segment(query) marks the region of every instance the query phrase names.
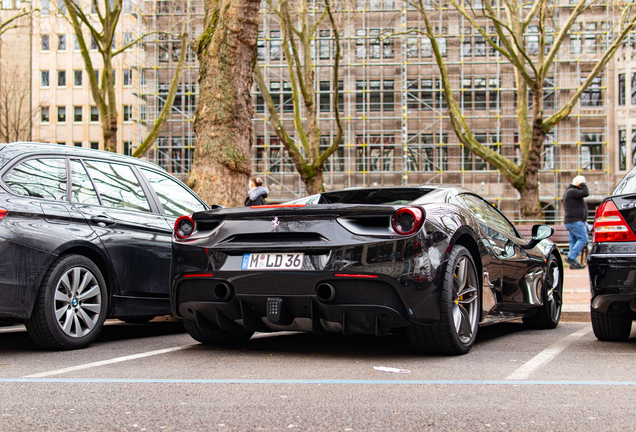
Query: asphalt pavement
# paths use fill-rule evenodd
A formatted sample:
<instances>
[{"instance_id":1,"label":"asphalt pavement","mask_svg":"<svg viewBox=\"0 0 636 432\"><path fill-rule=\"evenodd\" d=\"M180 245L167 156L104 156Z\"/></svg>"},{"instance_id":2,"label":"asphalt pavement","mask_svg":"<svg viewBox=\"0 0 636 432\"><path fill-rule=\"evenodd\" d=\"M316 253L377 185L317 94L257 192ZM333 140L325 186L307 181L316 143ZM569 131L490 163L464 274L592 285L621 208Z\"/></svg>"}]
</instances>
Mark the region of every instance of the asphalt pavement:
<instances>
[{"instance_id":1,"label":"asphalt pavement","mask_svg":"<svg viewBox=\"0 0 636 432\"><path fill-rule=\"evenodd\" d=\"M193 340L179 323L162 318L151 324L127 324L110 319L97 341L85 349L69 352L46 351L38 348L28 337L23 326L0 327L0 431L231 431L400 431L423 430L437 431L636 430L636 420L632 408L636 403L636 331L628 341L619 343L599 342L594 336L589 322L589 284L586 270L565 270L563 320L555 330L529 330L519 320L480 328L475 346L466 356L424 356L413 352L404 336L397 334L390 337L327 335L291 332L269 334L259 333L246 343L234 346L205 346Z\"/></svg>"},{"instance_id":2,"label":"asphalt pavement","mask_svg":"<svg viewBox=\"0 0 636 432\"><path fill-rule=\"evenodd\" d=\"M589 275L587 267L579 270L572 270L566 264L564 267L564 276L562 321L577 321L590 322L590 288Z\"/></svg>"}]
</instances>

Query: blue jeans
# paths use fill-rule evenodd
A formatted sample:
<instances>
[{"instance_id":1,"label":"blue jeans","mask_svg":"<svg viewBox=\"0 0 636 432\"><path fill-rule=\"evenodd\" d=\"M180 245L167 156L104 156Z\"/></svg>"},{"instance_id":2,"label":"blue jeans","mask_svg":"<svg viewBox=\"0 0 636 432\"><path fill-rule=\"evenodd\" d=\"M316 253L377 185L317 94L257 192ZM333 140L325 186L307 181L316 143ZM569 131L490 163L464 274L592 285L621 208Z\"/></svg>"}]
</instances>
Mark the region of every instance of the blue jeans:
<instances>
[{"instance_id":1,"label":"blue jeans","mask_svg":"<svg viewBox=\"0 0 636 432\"><path fill-rule=\"evenodd\" d=\"M586 245L588 241L587 226L586 222L580 221L569 223L565 224L566 229L568 230L570 246L569 251L567 257L575 261L576 261L578 256Z\"/></svg>"}]
</instances>

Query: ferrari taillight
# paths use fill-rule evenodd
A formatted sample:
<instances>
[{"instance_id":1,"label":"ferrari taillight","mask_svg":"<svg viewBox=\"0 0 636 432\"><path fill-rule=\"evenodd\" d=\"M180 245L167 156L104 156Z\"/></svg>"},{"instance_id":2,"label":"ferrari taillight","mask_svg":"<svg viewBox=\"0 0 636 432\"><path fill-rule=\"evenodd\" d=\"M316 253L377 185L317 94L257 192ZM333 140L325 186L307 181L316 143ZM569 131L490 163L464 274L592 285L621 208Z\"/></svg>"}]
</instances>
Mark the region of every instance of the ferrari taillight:
<instances>
[{"instance_id":1,"label":"ferrari taillight","mask_svg":"<svg viewBox=\"0 0 636 432\"><path fill-rule=\"evenodd\" d=\"M418 231L421 227L424 221L424 212L421 208L415 207L404 207L397 210L392 217L391 222L392 227L395 232L401 235L410 235Z\"/></svg>"},{"instance_id":2,"label":"ferrari taillight","mask_svg":"<svg viewBox=\"0 0 636 432\"><path fill-rule=\"evenodd\" d=\"M0 208L0 222L8 213L9 212L5 209L4 208Z\"/></svg>"},{"instance_id":3,"label":"ferrari taillight","mask_svg":"<svg viewBox=\"0 0 636 432\"><path fill-rule=\"evenodd\" d=\"M193 218L189 215L179 217L175 223L174 234L177 239L182 240L186 239L194 232L195 224Z\"/></svg>"},{"instance_id":4,"label":"ferrari taillight","mask_svg":"<svg viewBox=\"0 0 636 432\"><path fill-rule=\"evenodd\" d=\"M594 242L609 242L632 241L636 241L636 236L618 210L613 201L606 201L600 206L596 212L593 231L594 233Z\"/></svg>"}]
</instances>

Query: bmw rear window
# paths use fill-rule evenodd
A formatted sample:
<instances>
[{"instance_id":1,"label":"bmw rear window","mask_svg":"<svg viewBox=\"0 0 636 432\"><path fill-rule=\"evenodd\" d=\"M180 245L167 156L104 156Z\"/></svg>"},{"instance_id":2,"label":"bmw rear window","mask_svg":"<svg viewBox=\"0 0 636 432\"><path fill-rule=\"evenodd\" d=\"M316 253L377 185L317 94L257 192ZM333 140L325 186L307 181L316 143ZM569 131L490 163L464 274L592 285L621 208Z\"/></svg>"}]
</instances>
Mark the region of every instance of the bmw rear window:
<instances>
[{"instance_id":1,"label":"bmw rear window","mask_svg":"<svg viewBox=\"0 0 636 432\"><path fill-rule=\"evenodd\" d=\"M636 192L636 168L634 168L621 180L615 189L612 194L614 195L618 195L634 193Z\"/></svg>"}]
</instances>

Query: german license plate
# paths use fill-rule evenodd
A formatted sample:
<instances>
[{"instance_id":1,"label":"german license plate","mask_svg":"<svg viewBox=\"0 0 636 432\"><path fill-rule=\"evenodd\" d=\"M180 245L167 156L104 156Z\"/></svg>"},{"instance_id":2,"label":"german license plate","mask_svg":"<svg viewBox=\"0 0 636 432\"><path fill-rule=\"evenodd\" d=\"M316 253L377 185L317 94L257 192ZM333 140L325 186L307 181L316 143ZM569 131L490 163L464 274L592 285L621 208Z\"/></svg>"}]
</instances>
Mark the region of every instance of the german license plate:
<instances>
[{"instance_id":1,"label":"german license plate","mask_svg":"<svg viewBox=\"0 0 636 432\"><path fill-rule=\"evenodd\" d=\"M304 253L269 253L249 254L243 254L241 269L246 270L256 269L265 270L298 270L302 268Z\"/></svg>"}]
</instances>

